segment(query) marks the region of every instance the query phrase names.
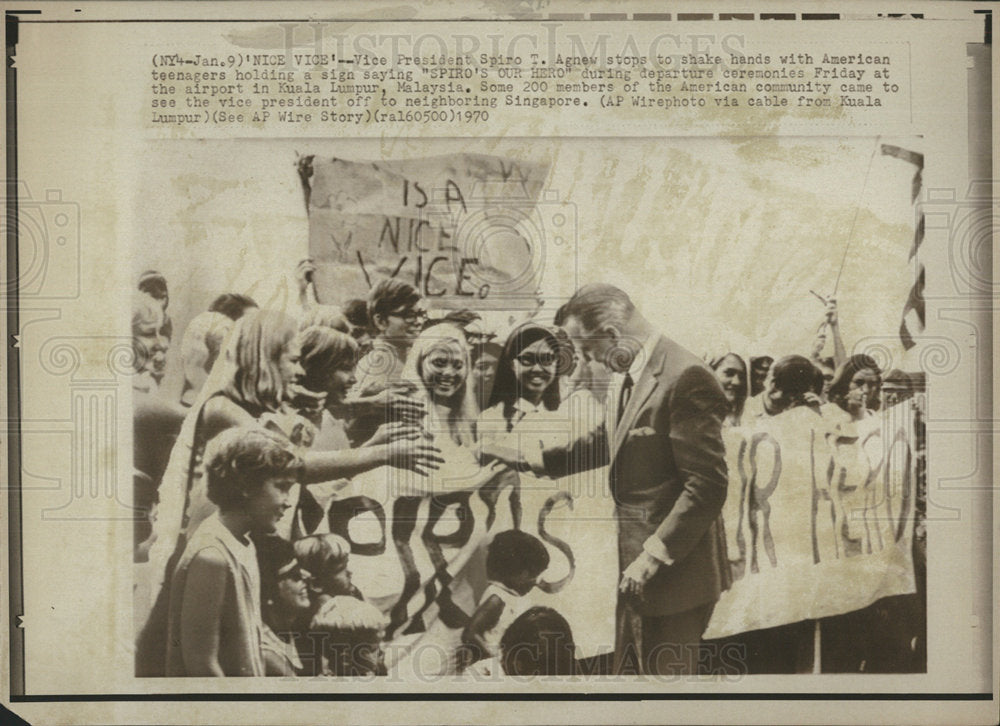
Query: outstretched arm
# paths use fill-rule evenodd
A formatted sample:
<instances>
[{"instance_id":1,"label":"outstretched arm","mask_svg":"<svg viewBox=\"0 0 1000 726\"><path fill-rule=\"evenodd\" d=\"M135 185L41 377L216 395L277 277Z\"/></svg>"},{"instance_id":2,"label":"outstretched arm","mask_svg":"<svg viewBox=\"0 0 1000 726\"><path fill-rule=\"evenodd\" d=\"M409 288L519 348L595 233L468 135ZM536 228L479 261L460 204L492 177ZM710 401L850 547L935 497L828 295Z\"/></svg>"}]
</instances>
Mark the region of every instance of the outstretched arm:
<instances>
[{"instance_id":1,"label":"outstretched arm","mask_svg":"<svg viewBox=\"0 0 1000 726\"><path fill-rule=\"evenodd\" d=\"M374 446L342 450L311 452L306 454L302 483L309 484L351 477L381 466L393 466L423 474L438 468L443 461L440 451L435 447L408 436L404 438L394 437L391 441ZM210 399L205 408L205 429L206 439L210 439L221 431L234 426L252 424L256 421L241 408L224 397Z\"/></svg>"},{"instance_id":2,"label":"outstretched arm","mask_svg":"<svg viewBox=\"0 0 1000 726\"><path fill-rule=\"evenodd\" d=\"M419 423L426 414L424 403L412 396L414 388L411 384L401 382L390 384L383 388L369 390L365 392L353 391L340 406L339 416L346 419L351 419L363 416L383 416L389 421L402 421L408 423Z\"/></svg>"},{"instance_id":3,"label":"outstretched arm","mask_svg":"<svg viewBox=\"0 0 1000 726\"><path fill-rule=\"evenodd\" d=\"M392 442L352 449L334 451L314 452L306 454L302 483L309 484L344 478L349 478L381 466L391 466L414 471L424 476L430 471L438 469L444 461L438 448L420 440L408 439L397 439Z\"/></svg>"},{"instance_id":4,"label":"outstretched arm","mask_svg":"<svg viewBox=\"0 0 1000 726\"><path fill-rule=\"evenodd\" d=\"M537 476L543 476L556 479L596 469L609 464L609 444L605 422L601 420L584 431L575 430L575 424L567 431L565 437L558 437L556 430L545 435L534 432L514 432L493 439L481 441L480 461L484 461L497 460L518 471L530 471Z\"/></svg>"}]
</instances>

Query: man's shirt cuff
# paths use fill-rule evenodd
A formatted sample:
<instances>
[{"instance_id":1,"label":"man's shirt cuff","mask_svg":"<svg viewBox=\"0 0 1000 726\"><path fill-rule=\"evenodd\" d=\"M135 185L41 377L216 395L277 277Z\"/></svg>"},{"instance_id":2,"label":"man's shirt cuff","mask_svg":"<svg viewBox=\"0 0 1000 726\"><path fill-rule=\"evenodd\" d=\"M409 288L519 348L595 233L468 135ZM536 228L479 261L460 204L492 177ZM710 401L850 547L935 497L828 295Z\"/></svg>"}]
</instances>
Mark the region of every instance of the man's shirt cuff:
<instances>
[{"instance_id":1,"label":"man's shirt cuff","mask_svg":"<svg viewBox=\"0 0 1000 726\"><path fill-rule=\"evenodd\" d=\"M648 554L662 563L669 566L673 564L674 562L665 545L657 536L653 535L646 539L643 545L643 550Z\"/></svg>"}]
</instances>

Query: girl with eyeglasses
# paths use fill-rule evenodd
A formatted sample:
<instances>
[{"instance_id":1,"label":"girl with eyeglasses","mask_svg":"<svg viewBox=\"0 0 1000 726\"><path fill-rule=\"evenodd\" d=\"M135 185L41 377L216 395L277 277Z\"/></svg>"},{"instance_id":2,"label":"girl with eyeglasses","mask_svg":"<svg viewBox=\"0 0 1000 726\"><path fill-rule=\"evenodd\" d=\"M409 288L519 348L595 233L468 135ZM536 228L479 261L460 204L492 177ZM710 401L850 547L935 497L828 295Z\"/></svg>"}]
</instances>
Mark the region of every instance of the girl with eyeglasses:
<instances>
[{"instance_id":1,"label":"girl with eyeglasses","mask_svg":"<svg viewBox=\"0 0 1000 726\"><path fill-rule=\"evenodd\" d=\"M535 323L527 323L515 329L507 339L498 362L490 399L481 419L484 423L501 420L506 433L512 432L517 424L527 416L544 411L555 411L560 407L559 367L561 346L553 330ZM492 430L497 426L486 426Z\"/></svg>"}]
</instances>

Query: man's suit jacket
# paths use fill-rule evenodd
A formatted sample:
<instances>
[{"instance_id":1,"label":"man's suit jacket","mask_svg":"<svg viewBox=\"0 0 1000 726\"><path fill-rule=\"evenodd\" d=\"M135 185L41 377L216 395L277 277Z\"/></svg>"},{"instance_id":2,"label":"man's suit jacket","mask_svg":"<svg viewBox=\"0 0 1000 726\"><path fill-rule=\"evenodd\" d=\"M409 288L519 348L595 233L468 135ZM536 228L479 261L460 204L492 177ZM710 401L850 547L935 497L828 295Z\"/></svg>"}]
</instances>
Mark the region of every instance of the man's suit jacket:
<instances>
[{"instance_id":1,"label":"man's suit jacket","mask_svg":"<svg viewBox=\"0 0 1000 726\"><path fill-rule=\"evenodd\" d=\"M619 565L623 570L642 552L645 541L653 534L661 540L674 563L662 566L646 584L642 598L633 602L638 614L649 616L669 615L715 601L730 582L721 514L728 483L721 429L728 403L713 373L695 356L667 338L660 336L648 361L634 387L620 421L609 430L605 426L564 446L547 448L542 452L547 473L558 477L580 469L580 462L610 463L609 486L617 507ZM605 450L605 462L594 462L593 451Z\"/></svg>"}]
</instances>

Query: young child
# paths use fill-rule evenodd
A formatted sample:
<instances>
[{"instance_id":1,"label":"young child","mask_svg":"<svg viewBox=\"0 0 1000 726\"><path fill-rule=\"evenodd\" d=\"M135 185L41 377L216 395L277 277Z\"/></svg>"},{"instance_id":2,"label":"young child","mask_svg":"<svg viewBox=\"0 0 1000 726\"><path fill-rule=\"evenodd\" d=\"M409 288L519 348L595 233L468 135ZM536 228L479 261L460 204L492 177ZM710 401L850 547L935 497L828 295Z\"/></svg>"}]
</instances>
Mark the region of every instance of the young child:
<instances>
[{"instance_id":1,"label":"young child","mask_svg":"<svg viewBox=\"0 0 1000 726\"><path fill-rule=\"evenodd\" d=\"M266 676L287 676L304 675L306 671L298 651L299 636L307 627L312 614L308 586L310 575L297 561L292 543L274 534L254 538L260 571L263 629L261 644Z\"/></svg>"},{"instance_id":2,"label":"young child","mask_svg":"<svg viewBox=\"0 0 1000 726\"><path fill-rule=\"evenodd\" d=\"M572 675L576 671L575 646L570 626L563 616L551 608L539 606L526 610L508 627L500 642L500 659L505 675L524 676Z\"/></svg>"},{"instance_id":3,"label":"young child","mask_svg":"<svg viewBox=\"0 0 1000 726\"><path fill-rule=\"evenodd\" d=\"M260 571L250 533L271 533L289 505L289 491L300 476L303 463L283 437L257 427L236 427L225 430L209 442L205 454L208 498L219 508L198 526L185 548L170 582L166 670L167 676L264 676L265 670L261 647Z\"/></svg>"},{"instance_id":4,"label":"young child","mask_svg":"<svg viewBox=\"0 0 1000 726\"><path fill-rule=\"evenodd\" d=\"M311 573L312 577L310 591L314 614L324 602L335 596L348 596L364 601L362 593L352 584L352 574L349 568L350 545L343 537L331 533L311 535L298 539L294 543L296 557L302 567Z\"/></svg>"},{"instance_id":5,"label":"young child","mask_svg":"<svg viewBox=\"0 0 1000 726\"><path fill-rule=\"evenodd\" d=\"M326 600L314 617L310 629L312 633L322 635L323 674L335 676L386 676L382 643L388 622L384 614L373 605L350 596L336 596Z\"/></svg>"},{"instance_id":6,"label":"young child","mask_svg":"<svg viewBox=\"0 0 1000 726\"><path fill-rule=\"evenodd\" d=\"M550 558L544 545L537 537L519 530L508 530L496 534L487 551L486 569L489 581L476 610L462 634L462 641L466 647L459 657L461 666L486 658L498 656L500 640L509 625L531 605L528 594L535 586L539 577L548 567Z\"/></svg>"},{"instance_id":7,"label":"young child","mask_svg":"<svg viewBox=\"0 0 1000 726\"><path fill-rule=\"evenodd\" d=\"M309 595L311 603L310 617L314 618L333 598L348 597L363 601L362 593L353 585L349 567L350 545L343 537L331 533L311 535L297 539L294 543L296 557L302 566L312 574L309 586ZM310 629L299 639L307 672L311 675L321 675L330 673L326 664L325 643L330 636L326 631Z\"/></svg>"}]
</instances>

